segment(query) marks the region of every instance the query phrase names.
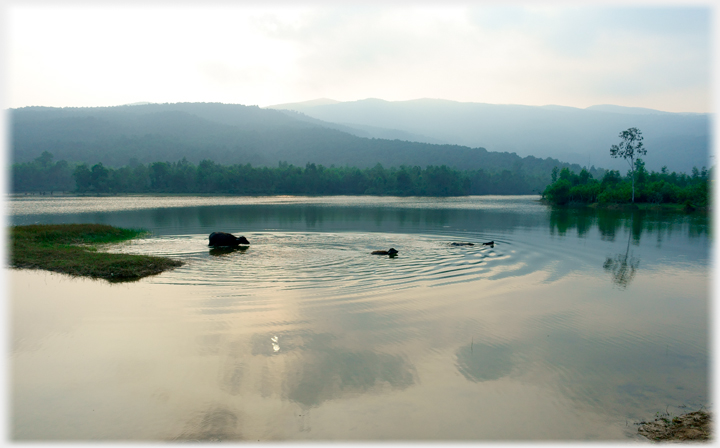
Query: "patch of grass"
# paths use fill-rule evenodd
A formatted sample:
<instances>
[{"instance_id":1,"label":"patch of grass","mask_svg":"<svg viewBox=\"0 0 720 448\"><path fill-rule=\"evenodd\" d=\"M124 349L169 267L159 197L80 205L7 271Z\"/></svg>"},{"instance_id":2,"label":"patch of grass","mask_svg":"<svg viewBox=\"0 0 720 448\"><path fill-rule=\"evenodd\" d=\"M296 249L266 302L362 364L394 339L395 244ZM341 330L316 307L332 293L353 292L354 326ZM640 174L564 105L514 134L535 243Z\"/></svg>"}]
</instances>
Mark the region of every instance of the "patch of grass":
<instances>
[{"instance_id":1,"label":"patch of grass","mask_svg":"<svg viewBox=\"0 0 720 448\"><path fill-rule=\"evenodd\" d=\"M60 225L41 225L13 226L10 230L10 263L13 268L40 269L64 273L75 276L102 278L112 282L132 281L176 267L181 266L182 262L167 258L142 255L117 254L98 252L96 245L125 241L148 233L142 230L126 229L99 224L64 224Z\"/></svg>"}]
</instances>

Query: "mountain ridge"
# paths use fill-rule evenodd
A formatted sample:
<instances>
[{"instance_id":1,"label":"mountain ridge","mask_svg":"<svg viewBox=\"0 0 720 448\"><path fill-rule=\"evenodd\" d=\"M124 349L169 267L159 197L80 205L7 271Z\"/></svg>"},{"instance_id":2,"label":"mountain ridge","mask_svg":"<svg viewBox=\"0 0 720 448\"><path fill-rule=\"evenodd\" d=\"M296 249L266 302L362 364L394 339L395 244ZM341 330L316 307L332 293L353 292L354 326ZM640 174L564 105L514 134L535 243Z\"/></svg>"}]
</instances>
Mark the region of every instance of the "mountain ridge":
<instances>
[{"instance_id":1,"label":"mountain ridge","mask_svg":"<svg viewBox=\"0 0 720 448\"><path fill-rule=\"evenodd\" d=\"M619 142L618 134L627 128L636 127L643 132L648 153L644 158L648 169L659 171L665 165L674 170L688 172L694 167L709 166L711 145L711 114L677 113L651 109L611 105L595 105L584 109L554 105L538 106L489 104L426 98L393 102L370 97L369 99L320 105L309 103L288 103L282 106L321 120L363 130L374 136L371 126L405 133L412 141L454 144L471 147L482 147L491 151L513 152L521 156L550 157L582 165L594 165L626 171L626 161L609 157L609 147Z\"/></svg>"}]
</instances>

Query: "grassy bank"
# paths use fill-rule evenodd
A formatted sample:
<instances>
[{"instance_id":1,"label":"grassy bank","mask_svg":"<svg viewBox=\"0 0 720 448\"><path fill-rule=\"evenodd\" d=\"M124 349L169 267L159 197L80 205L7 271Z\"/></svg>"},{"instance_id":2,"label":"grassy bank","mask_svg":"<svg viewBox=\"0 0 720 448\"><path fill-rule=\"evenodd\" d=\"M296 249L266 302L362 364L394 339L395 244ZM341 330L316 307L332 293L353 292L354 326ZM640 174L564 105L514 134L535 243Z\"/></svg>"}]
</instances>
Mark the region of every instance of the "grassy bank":
<instances>
[{"instance_id":1,"label":"grassy bank","mask_svg":"<svg viewBox=\"0 0 720 448\"><path fill-rule=\"evenodd\" d=\"M135 238L145 233L144 231L118 228L107 225L93 224L64 224L62 225L39 225L15 226L10 228L10 263L12 267L28 269L41 269L79 276L105 279L112 282L131 281L159 273L184 264L179 261L161 257L125 254L100 253L95 245L120 242Z\"/></svg>"}]
</instances>

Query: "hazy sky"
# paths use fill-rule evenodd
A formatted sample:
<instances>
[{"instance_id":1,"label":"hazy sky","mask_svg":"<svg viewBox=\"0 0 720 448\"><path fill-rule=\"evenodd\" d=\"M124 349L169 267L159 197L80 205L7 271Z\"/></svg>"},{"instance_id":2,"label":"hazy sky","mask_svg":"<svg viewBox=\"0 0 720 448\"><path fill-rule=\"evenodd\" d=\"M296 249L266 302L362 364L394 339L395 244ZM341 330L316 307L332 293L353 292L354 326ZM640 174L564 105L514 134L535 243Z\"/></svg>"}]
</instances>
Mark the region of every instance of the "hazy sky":
<instances>
[{"instance_id":1,"label":"hazy sky","mask_svg":"<svg viewBox=\"0 0 720 448\"><path fill-rule=\"evenodd\" d=\"M89 3L22 3L13 0L4 4L4 108L35 105L54 106L106 106L140 102L219 102L261 106L323 98L347 101L378 97L389 101L429 98L504 104L587 106L598 104L615 104L681 112L710 112L712 108L712 22L714 11L708 4L641 4L631 7L596 4L550 4L533 7L520 3L502 7L489 3L454 3L447 7L434 2L360 6L352 3L306 3L296 7L289 3L219 3L208 6L182 6L109 3L99 7Z\"/></svg>"}]
</instances>

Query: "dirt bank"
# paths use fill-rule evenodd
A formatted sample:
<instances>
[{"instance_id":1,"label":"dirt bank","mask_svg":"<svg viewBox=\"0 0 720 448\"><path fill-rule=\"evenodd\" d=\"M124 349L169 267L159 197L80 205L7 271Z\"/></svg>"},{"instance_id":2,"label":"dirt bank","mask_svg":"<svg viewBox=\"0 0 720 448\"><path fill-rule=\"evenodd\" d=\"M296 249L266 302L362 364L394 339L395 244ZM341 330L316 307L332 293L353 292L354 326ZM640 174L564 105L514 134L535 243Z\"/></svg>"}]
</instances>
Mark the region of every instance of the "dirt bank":
<instances>
[{"instance_id":1,"label":"dirt bank","mask_svg":"<svg viewBox=\"0 0 720 448\"><path fill-rule=\"evenodd\" d=\"M710 413L705 411L697 411L671 418L667 416L658 417L653 422L642 422L638 430L640 434L654 441L706 441L711 439L711 428L712 418Z\"/></svg>"}]
</instances>

